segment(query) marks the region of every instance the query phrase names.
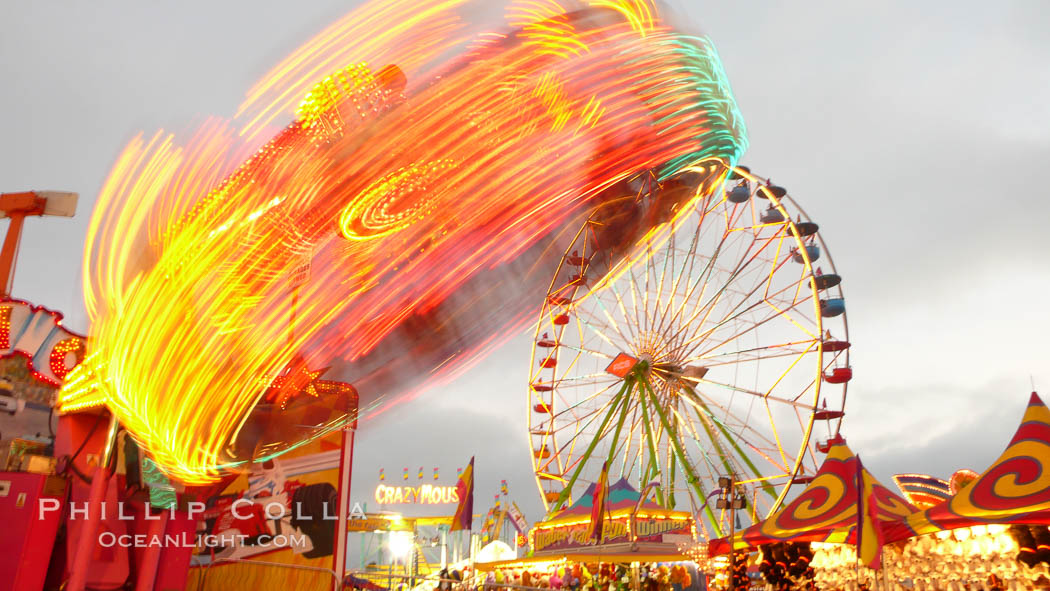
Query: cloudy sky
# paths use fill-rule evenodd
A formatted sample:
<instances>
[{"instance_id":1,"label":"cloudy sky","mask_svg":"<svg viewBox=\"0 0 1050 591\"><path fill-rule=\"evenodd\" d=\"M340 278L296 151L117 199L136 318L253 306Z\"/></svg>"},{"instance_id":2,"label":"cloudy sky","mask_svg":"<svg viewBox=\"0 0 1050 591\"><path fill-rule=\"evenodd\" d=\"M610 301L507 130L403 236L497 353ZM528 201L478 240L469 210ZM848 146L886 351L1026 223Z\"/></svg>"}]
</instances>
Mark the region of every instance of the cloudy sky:
<instances>
[{"instance_id":1,"label":"cloudy sky","mask_svg":"<svg viewBox=\"0 0 1050 591\"><path fill-rule=\"evenodd\" d=\"M788 189L820 226L844 280L856 376L850 386L844 434L880 478L902 471L923 471L945 476L961 466L981 470L999 453L1020 417L1031 383L1050 393L1050 260L1050 208L1045 173L1050 157L1050 4L1040 0L1022 2L892 1L864 4L832 2L676 2L678 16L715 40L749 129L751 147L742 162ZM353 1L70 2L6 2L0 9L0 21L9 24L0 40L0 192L42 188L79 191L80 210L74 219L36 219L27 221L13 295L64 312L71 329L87 331L81 288L83 239L94 198L117 152L139 131L190 129L208 115L231 116L250 85L286 54L357 4ZM408 408L361 427L355 457L354 498L368 500L382 466L397 479L402 467L440 466L447 482L471 455L476 455L480 504L508 478L514 499L535 520L540 506L532 479L524 423L529 341L518 338L456 383L430 392Z\"/></svg>"}]
</instances>

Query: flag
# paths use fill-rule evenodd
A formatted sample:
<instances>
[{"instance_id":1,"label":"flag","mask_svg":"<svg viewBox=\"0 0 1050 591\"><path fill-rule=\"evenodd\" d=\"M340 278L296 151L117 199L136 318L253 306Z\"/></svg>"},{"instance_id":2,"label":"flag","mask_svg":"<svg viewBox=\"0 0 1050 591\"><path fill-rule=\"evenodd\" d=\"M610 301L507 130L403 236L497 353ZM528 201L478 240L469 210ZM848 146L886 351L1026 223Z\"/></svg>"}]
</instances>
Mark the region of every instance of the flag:
<instances>
[{"instance_id":1,"label":"flag","mask_svg":"<svg viewBox=\"0 0 1050 591\"><path fill-rule=\"evenodd\" d=\"M491 539L491 531L494 525L494 515L495 507L489 509L483 522L481 535L484 543Z\"/></svg>"},{"instance_id":2,"label":"flag","mask_svg":"<svg viewBox=\"0 0 1050 591\"><path fill-rule=\"evenodd\" d=\"M508 488L507 481L505 480L501 480L501 492L504 496L508 495Z\"/></svg>"},{"instance_id":3,"label":"flag","mask_svg":"<svg viewBox=\"0 0 1050 591\"><path fill-rule=\"evenodd\" d=\"M856 480L857 486L857 511L858 519L856 529L856 544L858 557L862 564L873 569L880 569L882 549L884 540L881 525L878 519L875 498L873 492L873 479L866 474L859 456L856 458L857 470Z\"/></svg>"},{"instance_id":4,"label":"flag","mask_svg":"<svg viewBox=\"0 0 1050 591\"><path fill-rule=\"evenodd\" d=\"M605 511L605 502L608 495L608 462L606 461L603 465L599 478L595 485L592 498L592 508L590 522L586 538L588 540L601 540L603 531L603 523Z\"/></svg>"},{"instance_id":5,"label":"flag","mask_svg":"<svg viewBox=\"0 0 1050 591\"><path fill-rule=\"evenodd\" d=\"M459 502L451 524L450 531L463 530L472 530L473 500L474 477L473 479L474 457L472 457L467 467L460 475L456 486Z\"/></svg>"},{"instance_id":6,"label":"flag","mask_svg":"<svg viewBox=\"0 0 1050 591\"><path fill-rule=\"evenodd\" d=\"M439 479L439 470L436 466L433 470L433 478L435 481Z\"/></svg>"},{"instance_id":7,"label":"flag","mask_svg":"<svg viewBox=\"0 0 1050 591\"><path fill-rule=\"evenodd\" d=\"M421 480L424 478L424 467L420 467L418 473L418 479Z\"/></svg>"},{"instance_id":8,"label":"flag","mask_svg":"<svg viewBox=\"0 0 1050 591\"><path fill-rule=\"evenodd\" d=\"M381 481L385 481L385 472L383 468L380 468L379 475L379 480Z\"/></svg>"},{"instance_id":9,"label":"flag","mask_svg":"<svg viewBox=\"0 0 1050 591\"><path fill-rule=\"evenodd\" d=\"M407 467L403 468L403 480L407 481L409 478L409 470Z\"/></svg>"}]
</instances>

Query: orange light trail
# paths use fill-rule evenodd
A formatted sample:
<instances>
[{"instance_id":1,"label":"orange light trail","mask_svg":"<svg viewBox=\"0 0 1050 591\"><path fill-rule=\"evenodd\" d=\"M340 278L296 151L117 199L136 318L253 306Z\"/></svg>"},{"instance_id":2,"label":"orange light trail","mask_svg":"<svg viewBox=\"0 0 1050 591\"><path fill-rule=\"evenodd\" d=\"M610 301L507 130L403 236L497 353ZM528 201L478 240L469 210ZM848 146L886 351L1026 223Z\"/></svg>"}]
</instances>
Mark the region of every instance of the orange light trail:
<instances>
[{"instance_id":1,"label":"orange light trail","mask_svg":"<svg viewBox=\"0 0 1050 591\"><path fill-rule=\"evenodd\" d=\"M252 89L239 114L248 120L243 127L211 121L181 146L170 134L136 139L120 155L98 198L85 249L85 299L91 322L89 356L69 377L59 401L64 412L105 404L169 475L190 484L213 481L222 470L270 457L355 419L308 383L324 373L353 383L366 406L389 408L474 362L533 318L561 253L555 242L577 230L596 205L629 194L624 181L650 171L670 174L706 157L734 162L744 148L744 131L716 56L706 40L675 34L643 0L591 1L555 14L549 2L513 12L516 29L511 34L479 35L457 58L447 55L466 41L458 11L465 1L371 2L333 25L281 63ZM259 149L249 148L251 139L297 107L294 121ZM304 376L303 380L286 379L277 396L272 386L279 376ZM308 396L297 396L284 386L302 381ZM549 31L571 36L551 49ZM308 267L309 280L295 280Z\"/></svg>"}]
</instances>

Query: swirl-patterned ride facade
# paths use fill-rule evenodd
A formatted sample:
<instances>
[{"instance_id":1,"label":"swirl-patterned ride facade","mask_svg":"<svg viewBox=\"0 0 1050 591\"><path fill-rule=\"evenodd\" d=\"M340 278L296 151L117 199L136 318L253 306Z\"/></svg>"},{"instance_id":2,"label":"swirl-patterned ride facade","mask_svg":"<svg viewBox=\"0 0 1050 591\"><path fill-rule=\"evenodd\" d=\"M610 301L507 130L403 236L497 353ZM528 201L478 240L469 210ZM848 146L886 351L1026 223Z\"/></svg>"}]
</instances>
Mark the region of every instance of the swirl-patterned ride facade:
<instances>
[{"instance_id":1,"label":"swirl-patterned ride facade","mask_svg":"<svg viewBox=\"0 0 1050 591\"><path fill-rule=\"evenodd\" d=\"M951 497L924 510L918 510L905 499L890 491L862 468L858 470L858 459L845 444L834 445L817 475L799 495L767 519L740 532L732 540L732 548L743 548L778 542L807 542L856 543L857 503L866 498L874 505L873 516L883 542L890 543L955 530L969 534L969 528L1000 526L1007 524L1050 525L1050 478L1047 466L1050 461L1050 411L1039 396L1033 392L1020 425L1004 452L988 469L956 491ZM730 546L730 539L723 538L711 541L710 554L726 553ZM859 493L858 483L862 480L868 493Z\"/></svg>"},{"instance_id":2,"label":"swirl-patterned ride facade","mask_svg":"<svg viewBox=\"0 0 1050 591\"><path fill-rule=\"evenodd\" d=\"M735 545L757 546L763 544L786 541L803 542L846 541L857 521L857 504L861 497L858 481L858 470L869 485L875 508L876 518L880 521L900 520L915 512L915 508L904 499L881 484L862 467L858 467L859 459L844 443L832 447L816 476L799 495L767 519L741 532Z\"/></svg>"},{"instance_id":3,"label":"swirl-patterned ride facade","mask_svg":"<svg viewBox=\"0 0 1050 591\"><path fill-rule=\"evenodd\" d=\"M888 524L887 537L892 540L983 524L1004 523L1050 524L1050 427L1050 411L1039 396L1033 392L1019 427L1006 449L986 471L962 488L947 501L911 515L902 523Z\"/></svg>"}]
</instances>

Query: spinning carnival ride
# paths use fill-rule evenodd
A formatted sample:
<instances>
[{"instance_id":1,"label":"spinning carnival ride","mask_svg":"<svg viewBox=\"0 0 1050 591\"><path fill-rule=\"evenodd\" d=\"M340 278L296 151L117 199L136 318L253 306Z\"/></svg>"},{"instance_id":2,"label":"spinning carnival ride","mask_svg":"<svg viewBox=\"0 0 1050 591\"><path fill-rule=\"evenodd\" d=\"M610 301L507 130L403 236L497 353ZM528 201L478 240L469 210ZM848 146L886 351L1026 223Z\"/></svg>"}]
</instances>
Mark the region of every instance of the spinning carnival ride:
<instances>
[{"instance_id":1,"label":"spinning carnival ride","mask_svg":"<svg viewBox=\"0 0 1050 591\"><path fill-rule=\"evenodd\" d=\"M528 429L537 484L550 514L567 505L596 479L605 461L612 481L625 476L640 490L654 481L658 502L668 508L691 507L707 517L698 521L705 535L723 536L729 525L727 511L714 509L719 477L732 475L746 492L751 522L766 516L781 504L793 485L808 482L829 442L817 442L816 426L837 441L850 376L848 331L840 279L815 225L783 189L753 175L744 166L726 170L724 162L709 158L662 182L644 176L623 187L623 197L599 208L573 239L550 285L536 331L528 395ZM621 252L622 233L637 225L656 228L628 252ZM670 216L672 223L656 227L645 221L654 215ZM703 189L703 179L724 180L714 192ZM686 202L674 195L694 190L697 198Z\"/></svg>"},{"instance_id":2,"label":"spinning carnival ride","mask_svg":"<svg viewBox=\"0 0 1050 591\"><path fill-rule=\"evenodd\" d=\"M734 163L746 145L744 128L717 54L708 40L675 32L644 0L517 1L507 8L509 31L483 31L472 37L460 15L481 1L376 1L366 4L285 60L241 108L251 120L241 129L212 121L182 147L165 135L136 140L123 152L98 198L85 249L85 302L91 322L88 356L69 377L58 402L62 413L109 409L168 475L191 485L215 482L225 471L271 458L355 420L358 406L370 413L385 411L469 366L533 320L551 273L561 264L562 244L592 215L620 202L626 181L653 171L663 179L706 157ZM625 254L694 194L679 191L616 242ZM260 147L257 139L304 94L292 122ZM724 170L706 176L709 191L721 185Z\"/></svg>"}]
</instances>

